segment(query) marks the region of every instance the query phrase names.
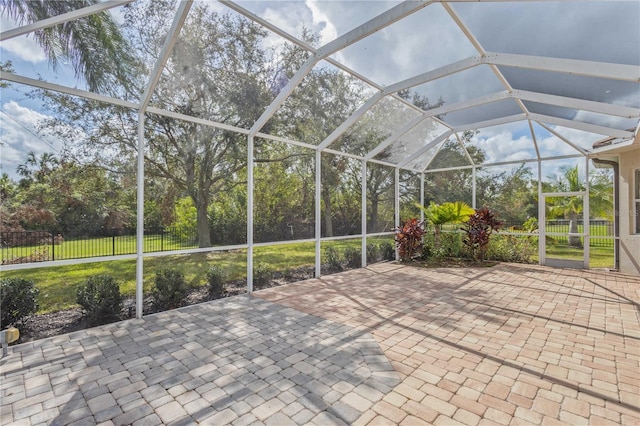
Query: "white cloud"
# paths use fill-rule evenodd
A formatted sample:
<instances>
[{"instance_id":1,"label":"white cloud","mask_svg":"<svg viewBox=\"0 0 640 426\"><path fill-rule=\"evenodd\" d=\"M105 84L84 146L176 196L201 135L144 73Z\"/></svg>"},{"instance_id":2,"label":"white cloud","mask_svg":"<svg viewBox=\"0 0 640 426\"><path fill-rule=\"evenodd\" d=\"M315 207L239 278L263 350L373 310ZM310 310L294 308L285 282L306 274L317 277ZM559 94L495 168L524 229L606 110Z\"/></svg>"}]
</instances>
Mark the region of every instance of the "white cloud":
<instances>
[{"instance_id":1,"label":"white cloud","mask_svg":"<svg viewBox=\"0 0 640 426\"><path fill-rule=\"evenodd\" d=\"M341 53L346 60L346 64L381 85L388 85L467 57L477 55L476 51L441 5L433 4L399 21L344 49Z\"/></svg>"},{"instance_id":2,"label":"white cloud","mask_svg":"<svg viewBox=\"0 0 640 426\"><path fill-rule=\"evenodd\" d=\"M337 38L338 34L336 28L328 17L328 15L323 12L317 3L309 0L307 0L305 3L311 12L312 16L312 22L315 28L320 28L319 34L321 38L320 42L323 45Z\"/></svg>"},{"instance_id":3,"label":"white cloud","mask_svg":"<svg viewBox=\"0 0 640 426\"><path fill-rule=\"evenodd\" d=\"M487 134L481 133L472 138L472 143L476 146L484 151L486 155L485 163L505 162L531 159L535 159L536 155L532 138L529 136L514 137L513 133L507 129L503 129L500 133Z\"/></svg>"},{"instance_id":4,"label":"white cloud","mask_svg":"<svg viewBox=\"0 0 640 426\"><path fill-rule=\"evenodd\" d=\"M38 63L46 61L47 59L41 47L37 44L33 38L25 35L3 41L0 45L0 49L5 51L10 54L14 55L18 58L31 63ZM1 23L4 28L5 22L4 18Z\"/></svg>"},{"instance_id":5,"label":"white cloud","mask_svg":"<svg viewBox=\"0 0 640 426\"><path fill-rule=\"evenodd\" d=\"M290 9L287 14L269 7L264 12L262 17L267 21L279 28L292 35L298 36L302 34L302 19L294 19L299 17L298 11L294 8Z\"/></svg>"},{"instance_id":6,"label":"white cloud","mask_svg":"<svg viewBox=\"0 0 640 426\"><path fill-rule=\"evenodd\" d=\"M569 144L552 134L548 134L547 136L542 138L538 138L537 141L541 157L543 158L547 157L569 155L574 155L579 154L579 151L574 148Z\"/></svg>"},{"instance_id":7,"label":"white cloud","mask_svg":"<svg viewBox=\"0 0 640 426\"><path fill-rule=\"evenodd\" d=\"M300 38L303 32L303 24L304 20L301 15L302 11L298 8L294 7L287 9L279 10L267 7L262 14L262 18L293 36ZM265 48L270 49L272 48L277 49L285 43L285 39L273 33L270 32L263 44Z\"/></svg>"},{"instance_id":8,"label":"white cloud","mask_svg":"<svg viewBox=\"0 0 640 426\"><path fill-rule=\"evenodd\" d=\"M576 129L558 126L551 126L552 129L575 145L583 149L588 150L592 150L593 143L606 137L602 135L587 132Z\"/></svg>"},{"instance_id":9,"label":"white cloud","mask_svg":"<svg viewBox=\"0 0 640 426\"><path fill-rule=\"evenodd\" d=\"M16 171L17 166L23 163L28 152L32 151L37 155L47 152L57 152L63 147L63 142L46 135L38 134L38 127L48 116L20 105L14 101L10 101L2 105L0 117L1 128L0 135L0 160L2 171L14 178L18 177Z\"/></svg>"}]
</instances>

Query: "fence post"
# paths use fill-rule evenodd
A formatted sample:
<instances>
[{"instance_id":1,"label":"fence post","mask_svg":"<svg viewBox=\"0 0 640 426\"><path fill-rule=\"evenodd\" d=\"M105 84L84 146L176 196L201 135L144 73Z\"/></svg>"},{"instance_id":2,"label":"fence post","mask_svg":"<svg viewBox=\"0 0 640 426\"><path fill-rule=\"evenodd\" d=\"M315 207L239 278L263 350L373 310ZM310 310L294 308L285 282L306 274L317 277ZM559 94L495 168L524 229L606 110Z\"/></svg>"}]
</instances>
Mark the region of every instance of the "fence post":
<instances>
[{"instance_id":1,"label":"fence post","mask_svg":"<svg viewBox=\"0 0 640 426\"><path fill-rule=\"evenodd\" d=\"M52 261L55 261L55 234L52 233L51 235L52 249Z\"/></svg>"}]
</instances>

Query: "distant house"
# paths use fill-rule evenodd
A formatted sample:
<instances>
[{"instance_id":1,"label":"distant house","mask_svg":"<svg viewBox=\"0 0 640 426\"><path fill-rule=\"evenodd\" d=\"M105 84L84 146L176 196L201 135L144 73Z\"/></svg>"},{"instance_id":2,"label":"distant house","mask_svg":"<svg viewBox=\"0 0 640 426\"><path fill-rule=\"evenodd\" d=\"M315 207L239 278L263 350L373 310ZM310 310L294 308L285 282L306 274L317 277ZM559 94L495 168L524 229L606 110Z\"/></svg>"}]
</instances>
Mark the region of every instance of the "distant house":
<instances>
[{"instance_id":1,"label":"distant house","mask_svg":"<svg viewBox=\"0 0 640 426\"><path fill-rule=\"evenodd\" d=\"M623 273L640 276L640 131L636 131L635 138L630 140L622 140L614 138L607 138L594 143L592 154L590 155L597 167L614 167L615 190L615 225L616 234L619 238L616 244L616 268Z\"/></svg>"}]
</instances>

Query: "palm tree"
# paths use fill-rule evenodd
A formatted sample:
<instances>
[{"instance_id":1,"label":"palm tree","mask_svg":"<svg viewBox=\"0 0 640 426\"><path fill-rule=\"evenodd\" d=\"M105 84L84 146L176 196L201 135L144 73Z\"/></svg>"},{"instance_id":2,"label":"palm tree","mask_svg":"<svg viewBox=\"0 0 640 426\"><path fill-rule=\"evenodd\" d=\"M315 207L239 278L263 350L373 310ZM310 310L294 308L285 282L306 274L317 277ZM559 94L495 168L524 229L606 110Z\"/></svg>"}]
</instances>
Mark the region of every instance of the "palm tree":
<instances>
[{"instance_id":1,"label":"palm tree","mask_svg":"<svg viewBox=\"0 0 640 426\"><path fill-rule=\"evenodd\" d=\"M433 202L430 203L429 207L425 207L419 204L416 205L424 211L426 219L434 225L435 233L435 240L434 242L435 248L440 248L441 242L441 232L443 225L450 223L460 223L464 222L474 213L474 209L463 202L459 201L455 202L446 202L439 205Z\"/></svg>"},{"instance_id":2,"label":"palm tree","mask_svg":"<svg viewBox=\"0 0 640 426\"><path fill-rule=\"evenodd\" d=\"M18 174L22 177L27 180L31 180L33 176L33 172L32 168L37 164L36 156L34 151L30 151L27 155L25 162L19 165L16 170Z\"/></svg>"},{"instance_id":3,"label":"palm tree","mask_svg":"<svg viewBox=\"0 0 640 426\"><path fill-rule=\"evenodd\" d=\"M83 76L90 91L102 92L111 87L117 81L126 81L134 61L129 52L128 44L108 12L103 11L92 15L40 30L35 31L35 38L48 57L50 63L55 69L60 59L64 58L69 60L77 76ZM54 1L32 1L0 0L0 14L9 16L19 24L29 24L98 3L98 0Z\"/></svg>"},{"instance_id":4,"label":"palm tree","mask_svg":"<svg viewBox=\"0 0 640 426\"><path fill-rule=\"evenodd\" d=\"M601 176L592 174L589 178L589 204L592 215L605 216L610 215L613 205L610 183L607 179L602 179ZM569 234L578 234L578 216L583 213L583 201L582 197L554 197L550 209L552 215L562 216L570 220ZM563 174L551 178L556 180L551 184L551 190L555 192L578 192L585 191L586 187L585 181L579 178L578 165L572 167L566 166L560 169ZM569 246L582 248L582 243L579 236L569 236Z\"/></svg>"},{"instance_id":5,"label":"palm tree","mask_svg":"<svg viewBox=\"0 0 640 426\"><path fill-rule=\"evenodd\" d=\"M34 151L30 151L27 155L27 157L24 163L19 165L16 170L19 175L28 180L33 180L34 178L36 182L43 182L45 177L49 175L60 163L58 159L54 154L46 152L37 157Z\"/></svg>"}]
</instances>

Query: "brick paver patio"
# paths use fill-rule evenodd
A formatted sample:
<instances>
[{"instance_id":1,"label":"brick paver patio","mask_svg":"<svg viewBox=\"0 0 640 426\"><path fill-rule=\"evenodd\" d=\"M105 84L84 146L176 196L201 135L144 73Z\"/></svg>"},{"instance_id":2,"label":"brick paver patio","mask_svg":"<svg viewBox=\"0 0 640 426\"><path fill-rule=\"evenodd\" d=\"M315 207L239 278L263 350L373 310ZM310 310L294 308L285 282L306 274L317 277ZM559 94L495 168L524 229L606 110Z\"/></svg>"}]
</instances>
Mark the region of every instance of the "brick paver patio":
<instances>
[{"instance_id":1,"label":"brick paver patio","mask_svg":"<svg viewBox=\"0 0 640 426\"><path fill-rule=\"evenodd\" d=\"M388 263L257 292L257 298L235 297L16 346L1 362L1 424L235 424L282 425L295 424L413 425L418 424L640 424L640 279L617 274L509 264L479 269L421 269Z\"/></svg>"},{"instance_id":2,"label":"brick paver patio","mask_svg":"<svg viewBox=\"0 0 640 426\"><path fill-rule=\"evenodd\" d=\"M558 269L527 265L505 264L483 269L422 269L383 263L372 267L258 292L260 297L371 333L402 378L402 382L353 424L359 425L420 424L566 424L571 425L640 424L640 279L611 273Z\"/></svg>"}]
</instances>

